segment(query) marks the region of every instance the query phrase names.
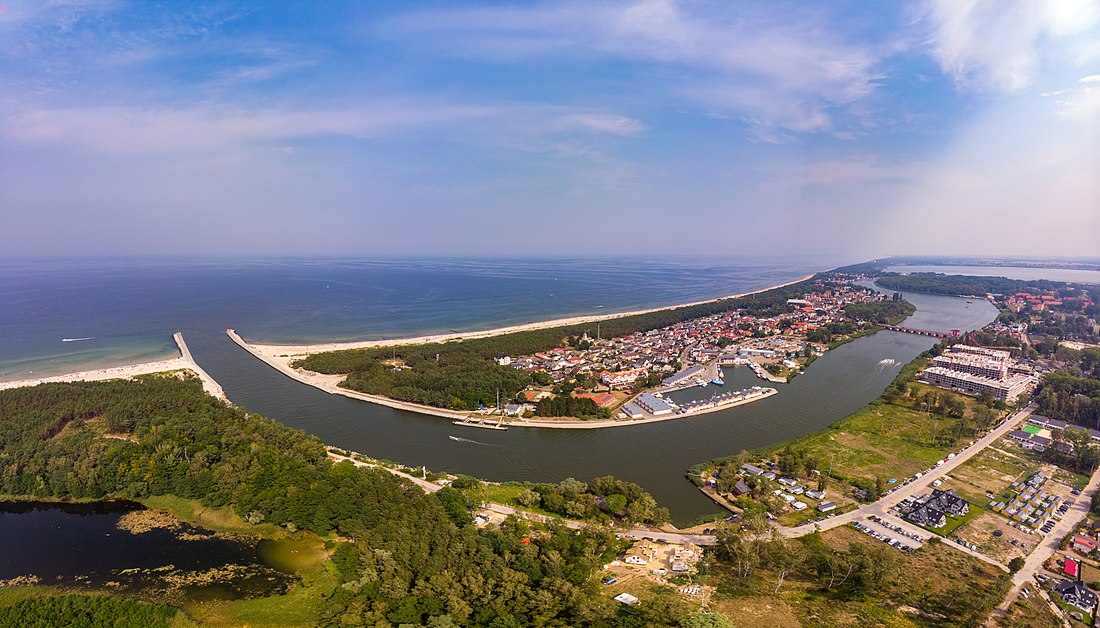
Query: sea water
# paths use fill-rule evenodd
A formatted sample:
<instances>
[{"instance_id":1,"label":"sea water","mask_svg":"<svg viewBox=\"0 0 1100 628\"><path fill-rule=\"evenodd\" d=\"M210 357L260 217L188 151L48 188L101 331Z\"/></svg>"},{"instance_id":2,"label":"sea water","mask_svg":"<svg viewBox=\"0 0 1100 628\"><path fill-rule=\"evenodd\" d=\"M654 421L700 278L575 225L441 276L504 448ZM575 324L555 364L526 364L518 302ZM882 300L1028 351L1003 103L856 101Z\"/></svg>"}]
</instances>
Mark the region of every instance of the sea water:
<instances>
[{"instance_id":1,"label":"sea water","mask_svg":"<svg viewBox=\"0 0 1100 628\"><path fill-rule=\"evenodd\" d=\"M379 338L486 329L575 315L609 313L668 305L754 290L789 281L828 267L828 261L817 259L681 258L673 259L328 259L304 258L197 261L174 259L60 260L0 263L0 380L22 379L160 359L177 355L171 334L178 330L215 334L231 325L250 341L306 343Z\"/></svg>"}]
</instances>

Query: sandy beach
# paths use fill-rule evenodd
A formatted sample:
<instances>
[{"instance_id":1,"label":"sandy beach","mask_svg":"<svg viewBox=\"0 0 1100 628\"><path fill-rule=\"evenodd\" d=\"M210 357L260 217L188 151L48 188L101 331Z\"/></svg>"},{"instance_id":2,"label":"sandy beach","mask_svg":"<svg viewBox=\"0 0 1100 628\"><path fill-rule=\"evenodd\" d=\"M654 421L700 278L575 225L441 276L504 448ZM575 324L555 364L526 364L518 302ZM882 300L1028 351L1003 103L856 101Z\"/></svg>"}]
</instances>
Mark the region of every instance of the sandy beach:
<instances>
[{"instance_id":1,"label":"sandy beach","mask_svg":"<svg viewBox=\"0 0 1100 628\"><path fill-rule=\"evenodd\" d=\"M329 393L341 395L398 409L451 419L464 419L472 414L406 402L350 390L339 386L346 375L329 375L291 367L292 362L307 355L322 352L398 345L417 344L463 339L481 338L516 332L610 320L628 316L703 304L760 293L798 283L815 276L811 274L795 280L759 290L702 301L614 314L565 318L476 332L462 332L397 339L302 345L273 345L249 343L232 328L226 330L228 337L239 346L287 377ZM514 420L506 424L517 427L560 429L595 429L644 424L701 415L734 406L738 403L685 415L654 417L638 420Z\"/></svg>"},{"instance_id":2,"label":"sandy beach","mask_svg":"<svg viewBox=\"0 0 1100 628\"><path fill-rule=\"evenodd\" d=\"M636 315L716 302L722 300L747 296L791 285L812 278L814 273L785 283L753 291L700 301L612 314L589 315L563 318L480 331L456 332L395 339L290 345L250 343L241 339L252 353L266 357L285 357L296 358L323 352L388 346L442 342L453 340L482 338L517 332L606 321Z\"/></svg>"},{"instance_id":3,"label":"sandy beach","mask_svg":"<svg viewBox=\"0 0 1100 628\"><path fill-rule=\"evenodd\" d=\"M202 380L204 389L209 394L223 400L227 399L221 386L195 363L181 333L177 332L173 336L180 353L179 357L163 360L83 371L39 378L0 382L0 390L33 386L45 383L84 381L97 381L113 379L131 379L136 376L184 369L192 371Z\"/></svg>"}]
</instances>

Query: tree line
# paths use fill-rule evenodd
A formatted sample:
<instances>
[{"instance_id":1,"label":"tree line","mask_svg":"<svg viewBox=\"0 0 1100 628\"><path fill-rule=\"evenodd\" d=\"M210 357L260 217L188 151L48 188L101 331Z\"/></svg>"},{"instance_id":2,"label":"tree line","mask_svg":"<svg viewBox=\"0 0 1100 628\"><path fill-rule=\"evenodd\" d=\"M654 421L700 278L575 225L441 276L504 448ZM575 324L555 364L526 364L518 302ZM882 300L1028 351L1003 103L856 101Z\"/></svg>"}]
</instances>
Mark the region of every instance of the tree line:
<instances>
[{"instance_id":1,"label":"tree line","mask_svg":"<svg viewBox=\"0 0 1100 628\"><path fill-rule=\"evenodd\" d=\"M163 604L150 604L134 600L100 595L63 594L23 599L7 606L0 606L0 626L18 626L22 628L54 628L60 626L71 628L98 628L104 626L119 628L166 628L177 613L176 609Z\"/></svg>"},{"instance_id":2,"label":"tree line","mask_svg":"<svg viewBox=\"0 0 1100 628\"><path fill-rule=\"evenodd\" d=\"M1092 349L1076 353L1080 356L1076 367L1056 371L1045 375L1033 398L1038 404L1040 413L1065 420L1073 424L1093 429L1100 429L1100 349Z\"/></svg>"},{"instance_id":3,"label":"tree line","mask_svg":"<svg viewBox=\"0 0 1100 628\"><path fill-rule=\"evenodd\" d=\"M895 294L895 299L883 301L857 302L846 305L844 309L845 316L856 321L880 324L896 324L913 314L916 310L915 306L907 301L900 299L900 295Z\"/></svg>"},{"instance_id":4,"label":"tree line","mask_svg":"<svg viewBox=\"0 0 1100 628\"><path fill-rule=\"evenodd\" d=\"M1021 292L1036 294L1046 291L1053 291L1067 288L1068 284L1064 282L1045 280L1021 280L998 277L955 275L922 272L903 275L890 273L876 279L876 283L888 289L931 294L956 295L1015 294Z\"/></svg>"},{"instance_id":5,"label":"tree line","mask_svg":"<svg viewBox=\"0 0 1100 628\"><path fill-rule=\"evenodd\" d=\"M528 484L526 489L515 498L515 502L522 506L537 508L570 518L606 523L614 521L630 525L644 524L659 525L669 521L668 509L658 506L656 502L646 491L636 484L616 479L611 476L600 476L587 483L569 477L558 484L541 483Z\"/></svg>"},{"instance_id":6,"label":"tree line","mask_svg":"<svg viewBox=\"0 0 1100 628\"><path fill-rule=\"evenodd\" d=\"M519 519L498 528L481 530L470 524L468 504L445 490L434 496L383 470L330 462L320 440L207 396L198 381L149 376L139 381L77 382L0 391L0 494L40 497L97 498L170 494L196 499L209 506L230 506L244 518L335 536L332 563L339 582L325 600L319 624L403 624L436 626L635 625L619 618L618 605L599 592L592 579L599 566L612 559L621 548L607 527L575 531L552 525L546 530L534 530ZM630 516L646 498L626 483L609 480L607 498L623 493Z\"/></svg>"}]
</instances>

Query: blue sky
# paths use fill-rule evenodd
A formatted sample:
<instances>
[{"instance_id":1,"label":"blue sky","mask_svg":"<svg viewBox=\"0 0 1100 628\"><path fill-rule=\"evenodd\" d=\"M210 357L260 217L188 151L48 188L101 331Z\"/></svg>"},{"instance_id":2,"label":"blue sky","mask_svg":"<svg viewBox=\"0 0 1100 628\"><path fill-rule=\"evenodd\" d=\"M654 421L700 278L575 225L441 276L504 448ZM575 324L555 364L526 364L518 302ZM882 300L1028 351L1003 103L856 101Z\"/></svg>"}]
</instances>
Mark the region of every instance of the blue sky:
<instances>
[{"instance_id":1,"label":"blue sky","mask_svg":"<svg viewBox=\"0 0 1100 628\"><path fill-rule=\"evenodd\" d=\"M250 3L0 0L0 255L227 254L823 254L854 259L888 254L1097 255L1100 215L1100 1L916 0L909 2L734 2L730 1Z\"/></svg>"}]
</instances>

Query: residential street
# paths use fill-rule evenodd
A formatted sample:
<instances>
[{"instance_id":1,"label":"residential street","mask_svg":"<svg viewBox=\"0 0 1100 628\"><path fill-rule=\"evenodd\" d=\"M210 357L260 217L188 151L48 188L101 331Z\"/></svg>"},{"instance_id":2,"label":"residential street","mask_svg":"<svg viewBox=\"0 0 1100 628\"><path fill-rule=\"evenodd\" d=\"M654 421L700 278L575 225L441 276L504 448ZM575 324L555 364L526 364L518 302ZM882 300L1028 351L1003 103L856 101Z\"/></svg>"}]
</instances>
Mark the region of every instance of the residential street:
<instances>
[{"instance_id":1,"label":"residential street","mask_svg":"<svg viewBox=\"0 0 1100 628\"><path fill-rule=\"evenodd\" d=\"M943 477L991 444L1014 429L1034 412L1036 406L1030 405L1025 408L1010 415L998 426L976 441L974 445L957 454L954 458L926 473L919 479L901 487L882 499L850 512L812 524L779 529L781 535L789 537L799 537L817 530L823 531L865 519L869 515L888 516L890 507L905 499L929 490L933 481ZM978 554L960 546L956 547L972 554ZM987 562L996 562L982 556Z\"/></svg>"},{"instance_id":2,"label":"residential street","mask_svg":"<svg viewBox=\"0 0 1100 628\"><path fill-rule=\"evenodd\" d=\"M1086 516L1093 496L1100 485L1100 468L1098 468L1091 477L1089 482L1062 519L1055 525L1050 534L1046 535L1027 558L1024 567L1013 576L1013 586L1009 594L994 612L995 616L1004 613L1019 594L1019 589L1029 582L1034 583L1034 574L1040 571L1044 563L1056 552L1062 541Z\"/></svg>"}]
</instances>

